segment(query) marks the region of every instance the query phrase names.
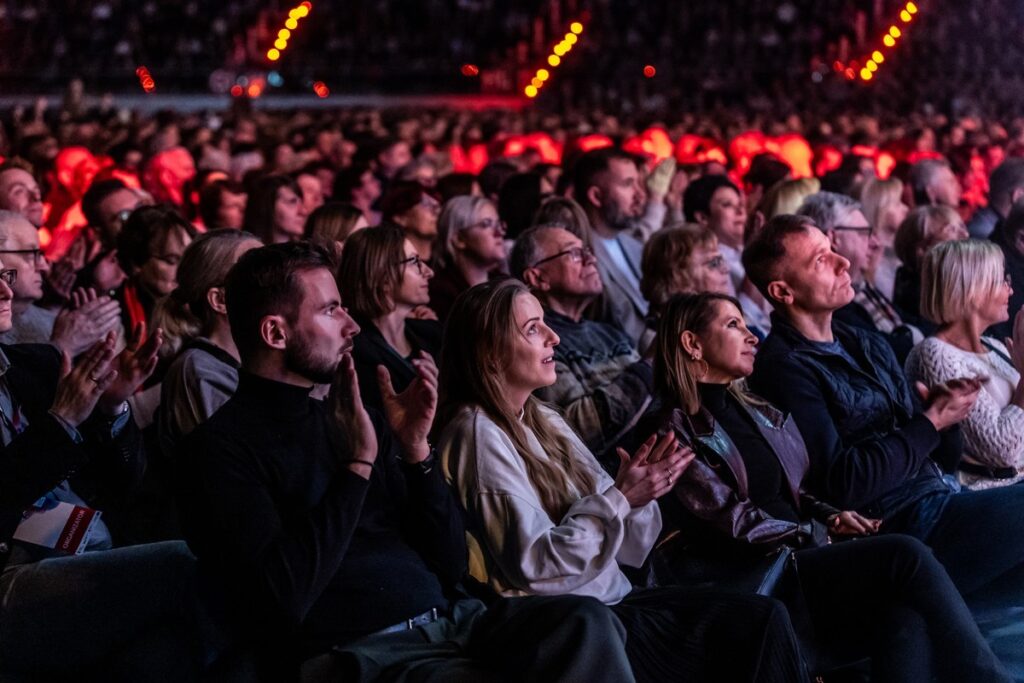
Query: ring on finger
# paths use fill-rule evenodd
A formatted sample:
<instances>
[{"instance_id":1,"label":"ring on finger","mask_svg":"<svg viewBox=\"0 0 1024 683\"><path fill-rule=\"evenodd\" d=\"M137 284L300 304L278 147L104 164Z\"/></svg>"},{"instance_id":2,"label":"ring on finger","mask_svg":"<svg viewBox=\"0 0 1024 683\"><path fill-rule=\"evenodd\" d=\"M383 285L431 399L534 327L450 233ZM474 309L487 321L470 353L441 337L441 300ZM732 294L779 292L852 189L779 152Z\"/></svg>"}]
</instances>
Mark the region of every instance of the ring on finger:
<instances>
[{"instance_id":1,"label":"ring on finger","mask_svg":"<svg viewBox=\"0 0 1024 683\"><path fill-rule=\"evenodd\" d=\"M94 375L89 375L89 379L93 382L97 384L101 383L100 382L100 378L99 378Z\"/></svg>"}]
</instances>

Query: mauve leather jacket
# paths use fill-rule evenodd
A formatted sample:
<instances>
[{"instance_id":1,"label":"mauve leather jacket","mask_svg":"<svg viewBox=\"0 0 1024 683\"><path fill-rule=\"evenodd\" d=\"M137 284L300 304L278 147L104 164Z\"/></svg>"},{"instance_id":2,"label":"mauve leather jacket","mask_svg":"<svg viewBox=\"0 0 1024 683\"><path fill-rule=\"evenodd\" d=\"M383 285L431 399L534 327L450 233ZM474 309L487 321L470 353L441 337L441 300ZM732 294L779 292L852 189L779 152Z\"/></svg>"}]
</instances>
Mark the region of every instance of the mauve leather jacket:
<instances>
[{"instance_id":1,"label":"mauve leather jacket","mask_svg":"<svg viewBox=\"0 0 1024 683\"><path fill-rule=\"evenodd\" d=\"M742 406L750 416L781 465L792 503L800 515L801 524L771 517L749 498L748 475L740 453L731 438L706 409L702 408L696 415L688 416L680 409L664 410L660 416L660 434L673 430L681 442L691 445L697 455L680 477L673 490L673 501L665 506L666 522L675 522L684 535L708 525L740 543L763 546L788 545L794 547L821 545L826 541L825 527L812 521L823 522L840 511L802 491L802 483L809 469L808 453L802 436L791 418L770 405L752 405L742 402Z\"/></svg>"}]
</instances>

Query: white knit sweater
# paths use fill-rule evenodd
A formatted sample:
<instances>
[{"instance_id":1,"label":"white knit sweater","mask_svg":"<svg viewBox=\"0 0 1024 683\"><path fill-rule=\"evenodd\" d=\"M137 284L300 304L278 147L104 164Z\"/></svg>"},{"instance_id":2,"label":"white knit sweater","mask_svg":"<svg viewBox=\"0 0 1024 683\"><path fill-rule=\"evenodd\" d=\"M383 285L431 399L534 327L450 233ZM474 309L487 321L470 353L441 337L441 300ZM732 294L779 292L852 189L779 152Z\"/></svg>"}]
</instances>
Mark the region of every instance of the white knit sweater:
<instances>
[{"instance_id":1,"label":"white knit sweater","mask_svg":"<svg viewBox=\"0 0 1024 683\"><path fill-rule=\"evenodd\" d=\"M528 477L527 471L510 438L482 410L466 408L446 427L438 446L446 476L453 484L469 519L470 574L504 596L577 594L594 597L609 605L619 602L633 588L618 565L641 566L657 539L663 522L656 502L634 509L567 424L555 412L545 409L549 422L572 442L572 454L593 473L596 483L593 491L584 491L557 524L550 519ZM528 442L537 457L547 457L533 433L527 429Z\"/></svg>"},{"instance_id":2,"label":"white knit sweater","mask_svg":"<svg viewBox=\"0 0 1024 683\"><path fill-rule=\"evenodd\" d=\"M1020 378L1019 372L996 352L976 353L965 351L935 337L929 337L912 349L906 363L906 372L911 381L920 381L928 386L961 377L989 376L990 380L985 384L968 416L961 424L964 433L966 459L991 467L1012 467L1018 470L1018 475L1012 479L994 480L960 473L961 482L972 488L987 488L1014 483L1024 478L1024 410L1008 402ZM1005 345L987 336L985 341L1006 355Z\"/></svg>"}]
</instances>

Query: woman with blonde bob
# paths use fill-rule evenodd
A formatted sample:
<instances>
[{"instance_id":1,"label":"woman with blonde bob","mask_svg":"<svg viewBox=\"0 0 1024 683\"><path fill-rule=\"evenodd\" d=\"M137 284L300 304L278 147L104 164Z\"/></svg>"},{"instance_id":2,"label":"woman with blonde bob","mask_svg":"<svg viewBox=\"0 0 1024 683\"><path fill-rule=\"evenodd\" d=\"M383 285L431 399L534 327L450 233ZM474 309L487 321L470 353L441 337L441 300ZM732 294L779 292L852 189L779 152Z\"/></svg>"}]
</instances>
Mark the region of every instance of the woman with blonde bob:
<instances>
[{"instance_id":1,"label":"woman with blonde bob","mask_svg":"<svg viewBox=\"0 0 1024 683\"><path fill-rule=\"evenodd\" d=\"M604 472L592 454L556 412L533 397L533 392L556 381L552 349L560 340L544 323L542 306L522 282L510 279L477 285L458 298L449 318L441 356L438 425L446 425L437 444L444 468L466 512L472 575L504 597L571 594L593 597L611 606L627 630L627 654L638 681L673 680L804 680L787 618L773 600L755 595L723 595L670 588L636 590L619 566L640 567L651 551L662 527L657 500L684 471L692 454L676 446L675 437L649 438L632 457L620 449L621 464L614 480Z\"/></svg>"},{"instance_id":2,"label":"woman with blonde bob","mask_svg":"<svg viewBox=\"0 0 1024 683\"><path fill-rule=\"evenodd\" d=\"M939 244L925 255L922 266L922 314L939 326L937 332L914 348L906 362L907 377L931 386L966 377L988 378L967 418L961 423L965 445L959 475L962 483L972 488L987 488L1015 483L1024 479L1024 385L1021 381L1021 372L1024 367L1024 316L1019 312L1013 324L1013 338L1004 343L983 334L990 326L1008 320L1008 306L1012 290L1005 274L1004 256L999 247L989 241L965 240Z\"/></svg>"},{"instance_id":3,"label":"woman with blonde bob","mask_svg":"<svg viewBox=\"0 0 1024 683\"><path fill-rule=\"evenodd\" d=\"M893 295L896 272L900 265L900 260L894 249L894 240L898 228L909 212L909 207L903 201L904 183L897 178L893 177L888 179L871 178L865 184L861 192L861 203L865 217L874 229L874 236L881 248L873 252L865 269L865 277L871 282L890 300Z\"/></svg>"},{"instance_id":4,"label":"woman with blonde bob","mask_svg":"<svg viewBox=\"0 0 1024 683\"><path fill-rule=\"evenodd\" d=\"M645 424L690 445L697 455L673 487L672 505L664 505L667 527L690 543L727 558L749 558L782 546L796 549L797 578L811 618L815 642L827 652L851 661L870 656L872 681L955 681L1006 680L1005 673L985 642L954 584L930 551L916 539L894 534L829 545L827 536L874 535L882 524L852 511L840 511L806 494L802 488L810 470L807 448L792 418L746 390L744 379L752 373L758 340L746 328L736 299L708 293L673 297L664 308L657 335L654 371L662 403L661 412Z\"/></svg>"}]
</instances>

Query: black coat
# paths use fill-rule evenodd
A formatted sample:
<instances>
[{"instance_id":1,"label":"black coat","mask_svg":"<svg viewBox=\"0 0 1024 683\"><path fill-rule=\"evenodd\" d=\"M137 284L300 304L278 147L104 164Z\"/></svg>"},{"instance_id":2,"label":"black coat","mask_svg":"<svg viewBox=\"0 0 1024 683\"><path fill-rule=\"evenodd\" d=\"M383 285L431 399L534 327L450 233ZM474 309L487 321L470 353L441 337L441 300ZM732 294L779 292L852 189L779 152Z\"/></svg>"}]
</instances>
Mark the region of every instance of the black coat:
<instances>
[{"instance_id":1,"label":"black coat","mask_svg":"<svg viewBox=\"0 0 1024 683\"><path fill-rule=\"evenodd\" d=\"M874 517L885 517L909 506L928 494L947 491L935 461L941 462L949 471L956 467L963 445L958 427L939 434L929 420L922 415L907 380L888 343L880 336L833 320L833 335L858 362L856 367L843 357L821 351L781 317L773 314L772 331L760 349L751 380L752 389L792 415L806 443L811 460L810 474L805 484L810 492L843 508L860 510Z\"/></svg>"},{"instance_id":2,"label":"black coat","mask_svg":"<svg viewBox=\"0 0 1024 683\"><path fill-rule=\"evenodd\" d=\"M25 511L37 500L66 479L75 492L92 506L102 510L115 502L141 479L145 466L141 434L131 418L116 439L110 438L110 421L95 415L78 427L84 441L77 445L62 425L50 414L60 374L61 358L55 347L43 344L0 345L11 364L4 377L11 395L27 419L28 427L6 446L0 446L0 565L6 563L10 548L10 541Z\"/></svg>"}]
</instances>

